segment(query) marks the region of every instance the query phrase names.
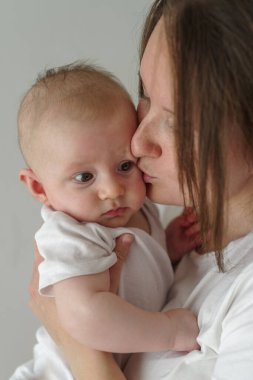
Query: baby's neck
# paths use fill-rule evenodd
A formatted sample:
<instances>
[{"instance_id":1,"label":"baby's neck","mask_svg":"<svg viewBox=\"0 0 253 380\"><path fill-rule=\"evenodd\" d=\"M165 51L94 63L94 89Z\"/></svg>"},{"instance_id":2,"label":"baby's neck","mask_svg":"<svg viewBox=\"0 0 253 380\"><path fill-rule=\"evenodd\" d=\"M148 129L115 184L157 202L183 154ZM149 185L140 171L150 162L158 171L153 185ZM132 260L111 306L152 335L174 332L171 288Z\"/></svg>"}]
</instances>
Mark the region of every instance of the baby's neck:
<instances>
[{"instance_id":1,"label":"baby's neck","mask_svg":"<svg viewBox=\"0 0 253 380\"><path fill-rule=\"evenodd\" d=\"M126 227L131 227L138 228L144 231L149 234L151 233L150 226L148 221L145 215L142 211L143 210L139 210L138 212L133 215L127 224Z\"/></svg>"}]
</instances>

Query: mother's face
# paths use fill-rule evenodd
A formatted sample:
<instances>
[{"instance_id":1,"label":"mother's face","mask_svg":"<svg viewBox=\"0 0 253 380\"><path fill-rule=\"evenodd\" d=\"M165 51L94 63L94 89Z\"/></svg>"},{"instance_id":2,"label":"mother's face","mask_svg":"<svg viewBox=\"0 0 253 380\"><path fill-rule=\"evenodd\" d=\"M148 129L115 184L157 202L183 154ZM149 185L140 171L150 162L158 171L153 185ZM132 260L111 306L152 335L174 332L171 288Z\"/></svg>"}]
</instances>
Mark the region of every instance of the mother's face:
<instances>
[{"instance_id":1,"label":"mother's face","mask_svg":"<svg viewBox=\"0 0 253 380\"><path fill-rule=\"evenodd\" d=\"M132 140L132 150L134 155L139 158L139 165L144 174L144 179L147 184L147 195L153 201L159 203L181 205L183 204L183 197L179 188L174 127L173 81L169 55L167 45L163 18L158 23L151 36L147 45L141 62L140 73L144 91L144 96L140 99L138 107L138 112L140 124Z\"/></svg>"}]
</instances>

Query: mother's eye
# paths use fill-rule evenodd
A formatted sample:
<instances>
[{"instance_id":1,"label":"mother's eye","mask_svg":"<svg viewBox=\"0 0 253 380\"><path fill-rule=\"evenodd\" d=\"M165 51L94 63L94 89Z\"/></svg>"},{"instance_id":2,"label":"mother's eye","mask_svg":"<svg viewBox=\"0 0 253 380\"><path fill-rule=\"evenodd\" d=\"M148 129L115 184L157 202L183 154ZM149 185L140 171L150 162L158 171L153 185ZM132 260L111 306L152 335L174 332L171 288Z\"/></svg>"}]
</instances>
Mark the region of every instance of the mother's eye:
<instances>
[{"instance_id":1,"label":"mother's eye","mask_svg":"<svg viewBox=\"0 0 253 380\"><path fill-rule=\"evenodd\" d=\"M82 173L80 173L75 176L74 179L76 182L85 183L90 181L94 178L93 174L86 172Z\"/></svg>"}]
</instances>

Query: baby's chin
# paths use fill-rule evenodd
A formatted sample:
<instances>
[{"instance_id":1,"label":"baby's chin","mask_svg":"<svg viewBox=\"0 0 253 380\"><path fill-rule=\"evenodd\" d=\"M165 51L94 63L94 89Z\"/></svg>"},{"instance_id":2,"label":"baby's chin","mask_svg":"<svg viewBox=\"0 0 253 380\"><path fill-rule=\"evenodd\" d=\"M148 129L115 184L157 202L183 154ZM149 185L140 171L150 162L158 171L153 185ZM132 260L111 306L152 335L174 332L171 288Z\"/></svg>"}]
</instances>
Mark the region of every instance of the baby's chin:
<instances>
[{"instance_id":1,"label":"baby's chin","mask_svg":"<svg viewBox=\"0 0 253 380\"><path fill-rule=\"evenodd\" d=\"M123 227L127 226L130 220L134 217L137 212L134 207L118 207L120 208L113 209L101 215L96 222L97 223L103 226L113 228ZM141 208L141 203L140 206Z\"/></svg>"},{"instance_id":2,"label":"baby's chin","mask_svg":"<svg viewBox=\"0 0 253 380\"><path fill-rule=\"evenodd\" d=\"M105 227L114 228L118 228L127 226L128 222L129 222L130 218L114 217L116 218L112 218L105 221L99 222L97 223Z\"/></svg>"}]
</instances>

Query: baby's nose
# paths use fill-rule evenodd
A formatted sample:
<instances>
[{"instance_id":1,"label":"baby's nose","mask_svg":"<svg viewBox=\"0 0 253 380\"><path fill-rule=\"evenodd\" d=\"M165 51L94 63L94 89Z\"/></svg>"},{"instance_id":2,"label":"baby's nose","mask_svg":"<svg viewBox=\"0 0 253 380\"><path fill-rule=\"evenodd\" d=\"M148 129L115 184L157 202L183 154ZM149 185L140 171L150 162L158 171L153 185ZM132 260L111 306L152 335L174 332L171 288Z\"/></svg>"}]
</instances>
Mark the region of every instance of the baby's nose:
<instances>
[{"instance_id":1,"label":"baby's nose","mask_svg":"<svg viewBox=\"0 0 253 380\"><path fill-rule=\"evenodd\" d=\"M114 179L114 180L111 179L105 183L101 184L101 187L99 191L98 195L101 200L110 199L115 199L123 195L124 195L124 186L118 181Z\"/></svg>"}]
</instances>

